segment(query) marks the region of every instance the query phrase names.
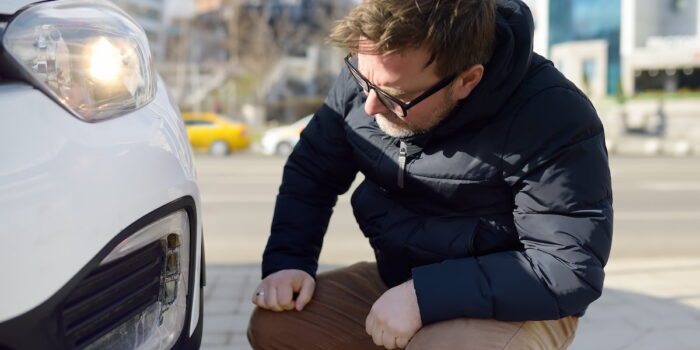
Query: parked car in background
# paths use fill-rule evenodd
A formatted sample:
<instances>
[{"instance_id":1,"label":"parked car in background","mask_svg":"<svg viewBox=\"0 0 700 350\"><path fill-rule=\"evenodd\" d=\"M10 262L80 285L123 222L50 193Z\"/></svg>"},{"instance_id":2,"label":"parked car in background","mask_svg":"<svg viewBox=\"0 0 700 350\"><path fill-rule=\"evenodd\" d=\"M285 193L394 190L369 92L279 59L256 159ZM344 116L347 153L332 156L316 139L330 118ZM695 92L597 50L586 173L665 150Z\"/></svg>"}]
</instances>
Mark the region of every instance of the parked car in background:
<instances>
[{"instance_id":1,"label":"parked car in background","mask_svg":"<svg viewBox=\"0 0 700 350\"><path fill-rule=\"evenodd\" d=\"M250 137L248 128L245 123L231 121L217 114L208 112L187 112L182 114L191 145L196 149L204 149L217 156L223 156L228 154L232 151L240 150L249 147L250 143Z\"/></svg>"},{"instance_id":2,"label":"parked car in background","mask_svg":"<svg viewBox=\"0 0 700 350\"><path fill-rule=\"evenodd\" d=\"M262 149L264 154L283 156L288 156L291 152L299 139L301 131L304 129L311 119L313 115L309 115L290 125L268 129L264 134L261 140Z\"/></svg>"},{"instance_id":3,"label":"parked car in background","mask_svg":"<svg viewBox=\"0 0 700 350\"><path fill-rule=\"evenodd\" d=\"M154 71L146 34L129 16L107 1L85 0L38 1L34 0L1 0L0 5L0 120L0 267L0 349L199 349L202 331L203 257L200 191L196 181L192 154L182 120L164 85Z\"/></svg>"}]
</instances>

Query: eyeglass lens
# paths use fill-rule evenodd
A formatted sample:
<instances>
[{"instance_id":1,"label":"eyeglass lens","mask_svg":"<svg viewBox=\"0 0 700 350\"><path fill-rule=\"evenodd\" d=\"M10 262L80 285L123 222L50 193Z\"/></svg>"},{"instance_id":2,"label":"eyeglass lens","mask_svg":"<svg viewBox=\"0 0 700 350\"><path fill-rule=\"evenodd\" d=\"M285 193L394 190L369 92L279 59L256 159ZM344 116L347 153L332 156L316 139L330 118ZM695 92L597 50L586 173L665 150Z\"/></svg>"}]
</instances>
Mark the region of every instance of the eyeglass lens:
<instances>
[{"instance_id":1,"label":"eyeglass lens","mask_svg":"<svg viewBox=\"0 0 700 350\"><path fill-rule=\"evenodd\" d=\"M403 117L404 115L403 111L400 106L399 106L382 92L374 88L377 97L380 101L386 108L390 110L398 116ZM368 94L371 87L367 83L354 69L350 69L353 76L364 92Z\"/></svg>"}]
</instances>

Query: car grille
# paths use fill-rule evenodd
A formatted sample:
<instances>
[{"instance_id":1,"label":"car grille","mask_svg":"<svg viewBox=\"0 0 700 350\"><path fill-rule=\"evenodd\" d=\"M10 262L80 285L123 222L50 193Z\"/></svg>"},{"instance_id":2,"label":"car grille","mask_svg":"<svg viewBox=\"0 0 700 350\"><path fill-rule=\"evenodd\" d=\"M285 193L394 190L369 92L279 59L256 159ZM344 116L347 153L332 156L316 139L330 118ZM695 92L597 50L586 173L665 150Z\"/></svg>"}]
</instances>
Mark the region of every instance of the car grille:
<instances>
[{"instance_id":1,"label":"car grille","mask_svg":"<svg viewBox=\"0 0 700 350\"><path fill-rule=\"evenodd\" d=\"M161 275L165 267L165 258L163 243L157 241L127 256L99 267L83 280L68 297L62 309L61 318L61 323L68 348L81 349L131 318L159 300L161 288Z\"/></svg>"}]
</instances>

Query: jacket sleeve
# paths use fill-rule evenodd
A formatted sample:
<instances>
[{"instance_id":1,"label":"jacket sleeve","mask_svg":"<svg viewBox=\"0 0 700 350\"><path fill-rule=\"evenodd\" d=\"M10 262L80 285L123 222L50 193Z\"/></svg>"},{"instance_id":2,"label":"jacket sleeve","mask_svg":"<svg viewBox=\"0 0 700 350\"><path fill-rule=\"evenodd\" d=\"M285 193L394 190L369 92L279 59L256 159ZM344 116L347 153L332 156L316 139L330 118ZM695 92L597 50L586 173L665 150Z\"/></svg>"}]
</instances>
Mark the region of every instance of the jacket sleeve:
<instances>
[{"instance_id":1,"label":"jacket sleeve","mask_svg":"<svg viewBox=\"0 0 700 350\"><path fill-rule=\"evenodd\" d=\"M344 69L332 87L322 107L317 111L301 134L300 139L286 163L284 168L282 182L277 196L270 234L263 256L262 273L263 278L270 274L283 269L301 269L315 277L322 243L337 196L348 190L357 172L350 147L346 139L346 135L344 119L346 107L353 91L348 71Z\"/></svg>"},{"instance_id":2,"label":"jacket sleeve","mask_svg":"<svg viewBox=\"0 0 700 350\"><path fill-rule=\"evenodd\" d=\"M511 126L503 154L503 177L512 190L514 209L514 223L523 249L501 252L468 258L449 260L412 269L423 324L461 317L484 318L513 321L557 319L571 315L582 315L589 304L601 295L604 277L603 269L609 257L612 235L613 212L611 183L602 125L590 103L579 91L557 87L540 92L518 112Z\"/></svg>"}]
</instances>

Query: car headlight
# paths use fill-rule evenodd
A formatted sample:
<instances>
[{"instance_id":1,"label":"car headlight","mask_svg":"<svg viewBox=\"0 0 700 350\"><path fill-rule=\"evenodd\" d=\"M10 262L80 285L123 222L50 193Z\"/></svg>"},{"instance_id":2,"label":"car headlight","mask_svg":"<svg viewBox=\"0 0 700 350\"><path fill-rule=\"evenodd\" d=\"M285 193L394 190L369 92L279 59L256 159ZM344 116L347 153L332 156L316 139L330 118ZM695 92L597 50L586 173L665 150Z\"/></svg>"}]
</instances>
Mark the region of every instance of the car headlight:
<instances>
[{"instance_id":1,"label":"car headlight","mask_svg":"<svg viewBox=\"0 0 700 350\"><path fill-rule=\"evenodd\" d=\"M156 83L148 41L141 27L122 11L106 1L86 0L66 0L35 5L18 14L7 26L3 39L3 46L12 61L16 63L23 76L31 83L55 100L74 115L86 121L98 121L123 115L148 104L155 97Z\"/></svg>"},{"instance_id":2,"label":"car headlight","mask_svg":"<svg viewBox=\"0 0 700 350\"><path fill-rule=\"evenodd\" d=\"M190 230L187 211L180 210L145 227L118 244L91 274L83 280L67 299L60 315L66 340L72 348L89 349L170 349L178 339L183 329L186 317L189 274Z\"/></svg>"}]
</instances>

